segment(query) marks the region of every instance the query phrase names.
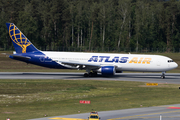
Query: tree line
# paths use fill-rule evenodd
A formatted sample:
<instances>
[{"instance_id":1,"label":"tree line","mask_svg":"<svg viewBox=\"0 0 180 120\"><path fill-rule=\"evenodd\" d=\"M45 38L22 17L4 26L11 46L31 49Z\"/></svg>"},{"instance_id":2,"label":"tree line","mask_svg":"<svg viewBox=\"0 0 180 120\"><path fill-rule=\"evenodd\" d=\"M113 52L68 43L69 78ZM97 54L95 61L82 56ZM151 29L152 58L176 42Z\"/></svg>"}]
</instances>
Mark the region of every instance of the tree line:
<instances>
[{"instance_id":1,"label":"tree line","mask_svg":"<svg viewBox=\"0 0 180 120\"><path fill-rule=\"evenodd\" d=\"M179 50L180 46L180 2L176 0L168 0L170 1L162 0L0 0L0 48L9 49L13 48L5 23L10 22L14 23L27 37L36 47L42 50L63 50L60 48L74 48L83 50L84 47L88 51L97 48L102 51L108 48L120 51L126 48L131 48L131 51L138 51L144 49L158 48L163 50L169 52L175 49Z\"/></svg>"}]
</instances>

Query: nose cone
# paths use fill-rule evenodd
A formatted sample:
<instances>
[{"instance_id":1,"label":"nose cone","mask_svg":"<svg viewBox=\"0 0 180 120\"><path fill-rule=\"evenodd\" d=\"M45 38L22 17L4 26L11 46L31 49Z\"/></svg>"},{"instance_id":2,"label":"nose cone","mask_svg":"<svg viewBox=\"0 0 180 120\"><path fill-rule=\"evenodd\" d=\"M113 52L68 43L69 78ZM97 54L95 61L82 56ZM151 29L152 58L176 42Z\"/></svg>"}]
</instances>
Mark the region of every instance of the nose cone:
<instances>
[{"instance_id":1,"label":"nose cone","mask_svg":"<svg viewBox=\"0 0 180 120\"><path fill-rule=\"evenodd\" d=\"M173 66L175 67L173 68L176 68L178 67L178 65L175 61Z\"/></svg>"},{"instance_id":2,"label":"nose cone","mask_svg":"<svg viewBox=\"0 0 180 120\"><path fill-rule=\"evenodd\" d=\"M178 64L175 62L172 62L174 63L169 66L171 67L169 68L174 69L178 67Z\"/></svg>"}]
</instances>

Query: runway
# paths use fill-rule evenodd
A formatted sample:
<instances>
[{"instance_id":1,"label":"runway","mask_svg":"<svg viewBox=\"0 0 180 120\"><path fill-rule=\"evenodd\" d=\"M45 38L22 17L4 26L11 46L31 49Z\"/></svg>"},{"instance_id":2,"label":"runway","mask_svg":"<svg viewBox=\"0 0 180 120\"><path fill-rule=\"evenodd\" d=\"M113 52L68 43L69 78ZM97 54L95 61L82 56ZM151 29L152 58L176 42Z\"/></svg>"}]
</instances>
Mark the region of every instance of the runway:
<instances>
[{"instance_id":1,"label":"runway","mask_svg":"<svg viewBox=\"0 0 180 120\"><path fill-rule=\"evenodd\" d=\"M122 110L106 111L98 112L98 113L101 118L100 120L160 120L160 116L161 118L161 120L179 120L180 118L180 109L169 109L169 107L180 107L180 104L177 104L173 105L169 105L154 107L139 108L127 109ZM47 117L46 117L38 119L30 119L33 120L89 120L87 119L90 114L91 113L84 113L82 114L67 115L63 116Z\"/></svg>"},{"instance_id":2,"label":"runway","mask_svg":"<svg viewBox=\"0 0 180 120\"><path fill-rule=\"evenodd\" d=\"M166 78L164 79L160 79L161 73L119 73L113 76L105 77L99 75L96 77L85 77L84 78L83 73L79 73L55 72L0 72L0 79L56 79L73 80L110 80L127 81L134 81L147 82L164 83L180 84L180 73L166 73Z\"/></svg>"},{"instance_id":3,"label":"runway","mask_svg":"<svg viewBox=\"0 0 180 120\"><path fill-rule=\"evenodd\" d=\"M119 73L114 76L106 77L99 75L96 77L83 77L83 73L70 73L62 72L64 73L52 72L0 72L0 79L54 79L75 80L105 80L126 81L135 81L146 82L161 83L165 83L180 84L180 74L178 73L166 73L166 79L160 79L161 73ZM149 120L160 120L160 117L162 118L161 120L179 120L180 118L180 104L177 104L173 105L169 105L154 107L137 108L120 110L108 111L102 111L98 112L101 119L99 120L140 120L138 119L144 120L142 119ZM30 120L87 120L89 113L79 113L79 114L60 116L46 117L42 118L32 119ZM178 109L169 109L169 107L173 107L171 106L178 107Z\"/></svg>"}]
</instances>

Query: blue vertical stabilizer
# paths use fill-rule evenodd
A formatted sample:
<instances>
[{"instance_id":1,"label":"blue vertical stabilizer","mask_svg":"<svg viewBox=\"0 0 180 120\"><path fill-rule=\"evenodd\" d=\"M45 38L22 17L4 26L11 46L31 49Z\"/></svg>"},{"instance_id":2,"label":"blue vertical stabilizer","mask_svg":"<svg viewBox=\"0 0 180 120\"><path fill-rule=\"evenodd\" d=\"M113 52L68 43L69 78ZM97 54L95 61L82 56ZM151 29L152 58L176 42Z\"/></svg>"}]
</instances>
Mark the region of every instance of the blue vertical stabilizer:
<instances>
[{"instance_id":1,"label":"blue vertical stabilizer","mask_svg":"<svg viewBox=\"0 0 180 120\"><path fill-rule=\"evenodd\" d=\"M35 52L39 51L27 38L13 23L6 23L7 28L11 39L13 43L14 47L16 51L16 53L22 53Z\"/></svg>"}]
</instances>

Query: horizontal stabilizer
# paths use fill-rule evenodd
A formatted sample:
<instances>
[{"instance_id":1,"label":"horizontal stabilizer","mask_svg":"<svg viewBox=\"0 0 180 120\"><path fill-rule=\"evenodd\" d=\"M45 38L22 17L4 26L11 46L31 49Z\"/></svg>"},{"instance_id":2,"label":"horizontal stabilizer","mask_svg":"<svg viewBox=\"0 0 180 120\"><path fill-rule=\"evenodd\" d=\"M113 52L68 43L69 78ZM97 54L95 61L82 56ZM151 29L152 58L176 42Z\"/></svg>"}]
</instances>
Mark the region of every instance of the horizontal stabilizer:
<instances>
[{"instance_id":1,"label":"horizontal stabilizer","mask_svg":"<svg viewBox=\"0 0 180 120\"><path fill-rule=\"evenodd\" d=\"M9 55L9 56L14 58L15 59L24 60L28 60L32 58L23 56L15 55Z\"/></svg>"}]
</instances>

